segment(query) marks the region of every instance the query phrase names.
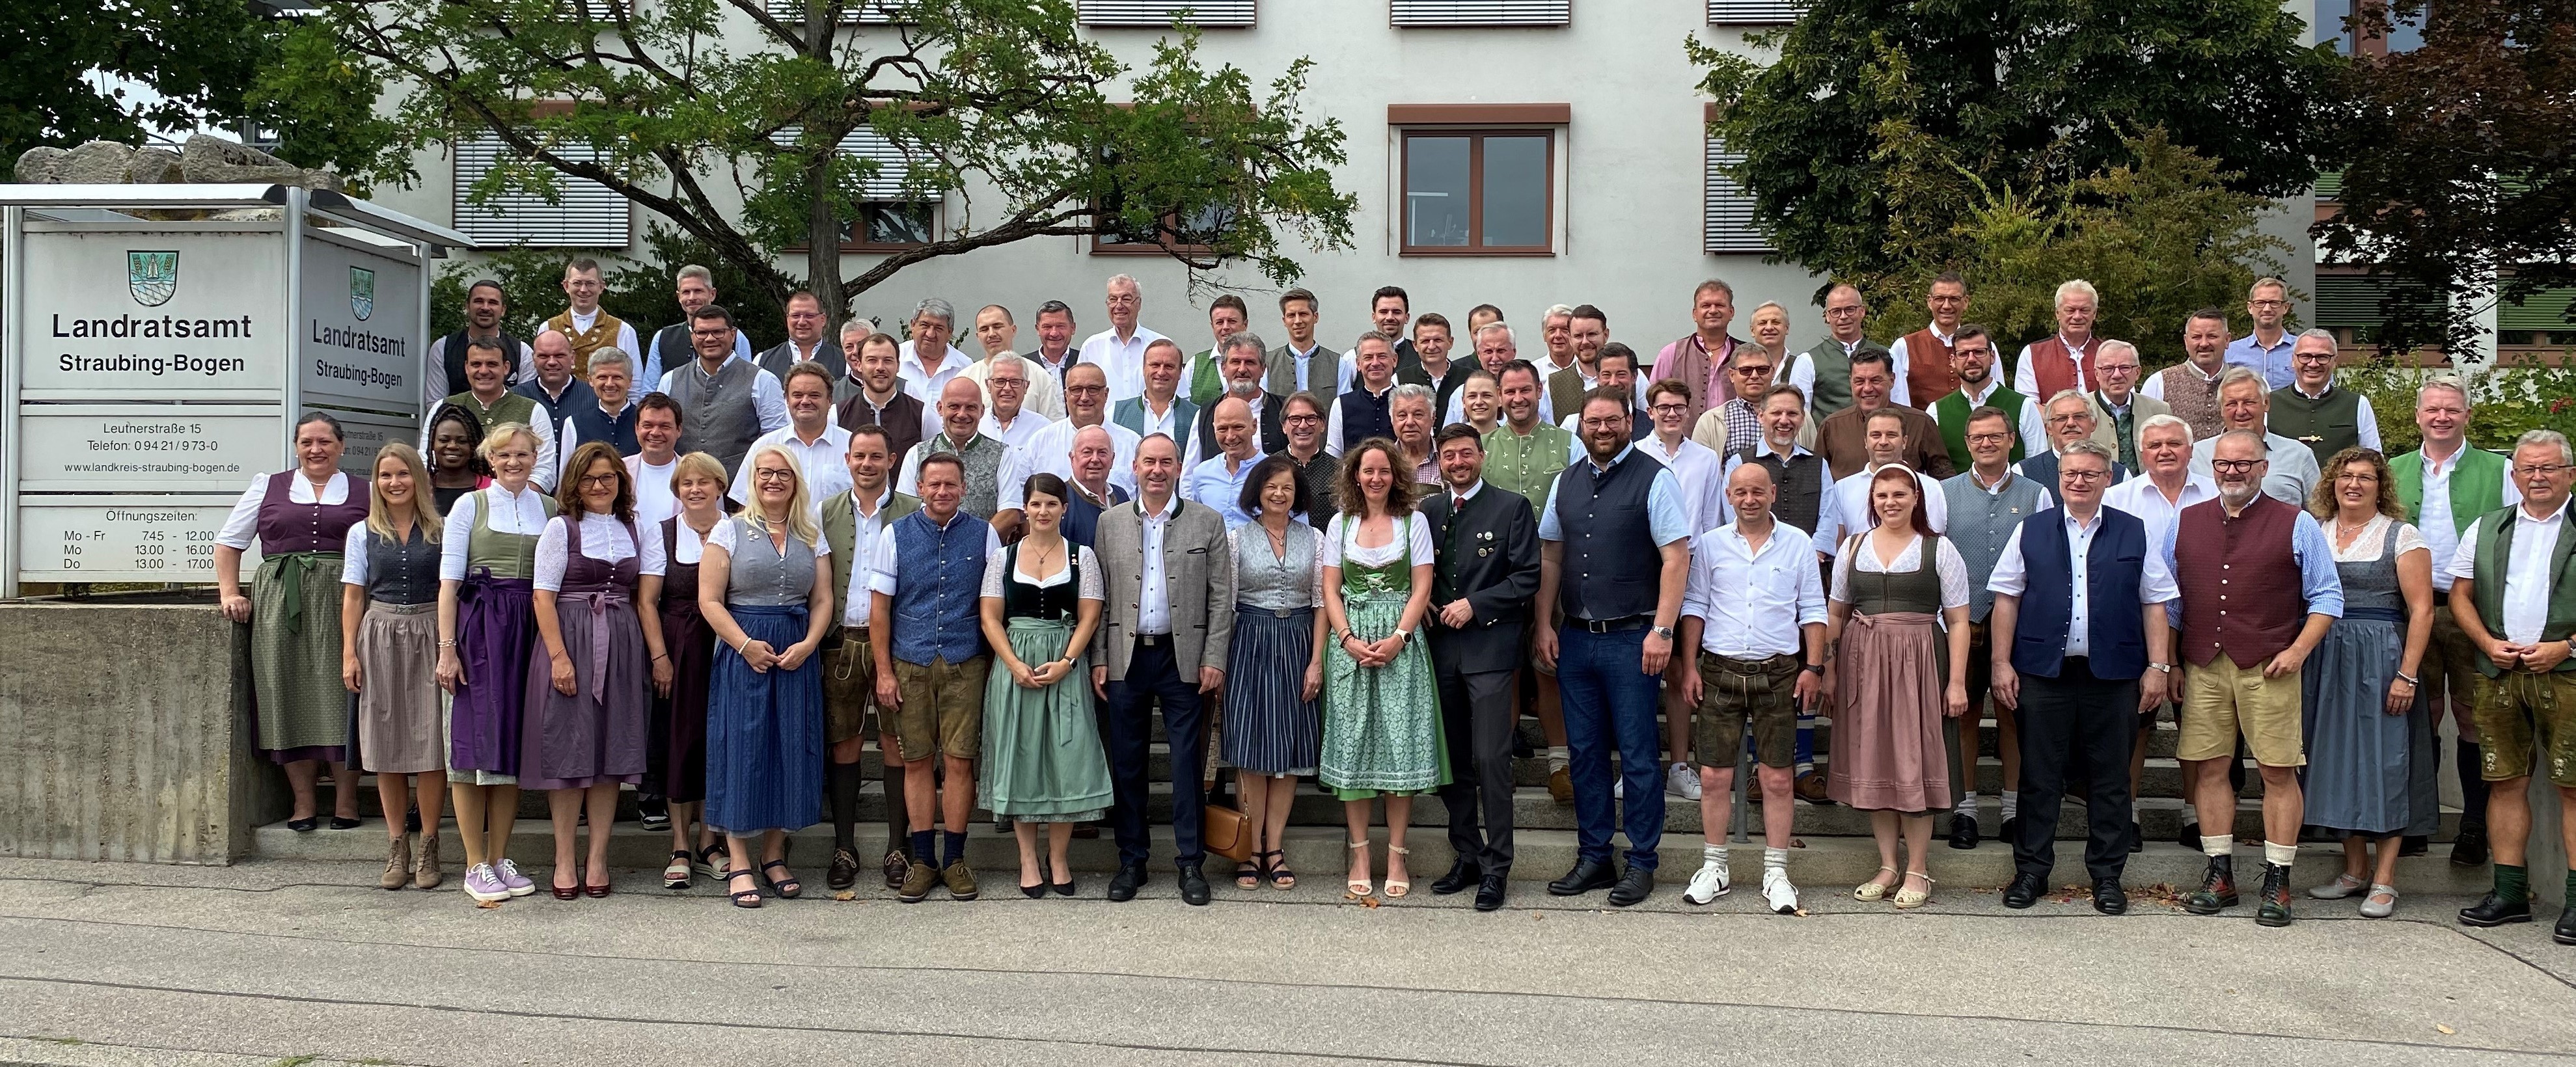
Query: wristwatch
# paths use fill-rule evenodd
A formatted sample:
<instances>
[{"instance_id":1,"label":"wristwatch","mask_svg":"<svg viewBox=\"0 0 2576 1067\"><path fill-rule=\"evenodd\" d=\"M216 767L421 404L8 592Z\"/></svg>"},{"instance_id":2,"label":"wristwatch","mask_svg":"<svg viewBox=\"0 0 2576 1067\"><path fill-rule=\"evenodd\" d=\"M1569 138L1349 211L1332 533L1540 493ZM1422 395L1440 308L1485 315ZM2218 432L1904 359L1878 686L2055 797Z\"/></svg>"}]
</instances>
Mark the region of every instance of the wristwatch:
<instances>
[{"instance_id":1,"label":"wristwatch","mask_svg":"<svg viewBox=\"0 0 2576 1067\"><path fill-rule=\"evenodd\" d=\"M1675 637L1675 632L1674 628L1667 626L1654 626L1651 632L1657 636L1670 640Z\"/></svg>"},{"instance_id":2,"label":"wristwatch","mask_svg":"<svg viewBox=\"0 0 2576 1067\"><path fill-rule=\"evenodd\" d=\"M2168 663L2151 663L2147 665L2152 669L2170 674L2173 669L2173 665Z\"/></svg>"},{"instance_id":3,"label":"wristwatch","mask_svg":"<svg viewBox=\"0 0 2576 1067\"><path fill-rule=\"evenodd\" d=\"M1820 676L1825 673L1825 667L1820 664L1807 663L1801 665L1802 672L1815 674Z\"/></svg>"}]
</instances>

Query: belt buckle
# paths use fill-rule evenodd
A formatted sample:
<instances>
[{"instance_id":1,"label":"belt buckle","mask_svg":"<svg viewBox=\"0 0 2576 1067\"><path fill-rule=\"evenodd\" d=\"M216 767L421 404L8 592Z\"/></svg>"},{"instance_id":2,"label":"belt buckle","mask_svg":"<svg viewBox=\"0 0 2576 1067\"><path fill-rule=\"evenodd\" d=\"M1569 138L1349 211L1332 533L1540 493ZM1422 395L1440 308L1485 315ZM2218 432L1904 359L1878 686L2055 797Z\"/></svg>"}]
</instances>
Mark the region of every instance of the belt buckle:
<instances>
[{"instance_id":1,"label":"belt buckle","mask_svg":"<svg viewBox=\"0 0 2576 1067\"><path fill-rule=\"evenodd\" d=\"M1293 618L1298 609L1286 609L1274 608L1269 609L1270 613L1274 618L1283 620Z\"/></svg>"},{"instance_id":2,"label":"belt buckle","mask_svg":"<svg viewBox=\"0 0 2576 1067\"><path fill-rule=\"evenodd\" d=\"M1139 634L1136 639L1142 647L1157 647L1168 638L1164 635Z\"/></svg>"},{"instance_id":3,"label":"belt buckle","mask_svg":"<svg viewBox=\"0 0 2576 1067\"><path fill-rule=\"evenodd\" d=\"M1598 635L1614 632L1613 627L1615 620L1582 620L1587 632Z\"/></svg>"}]
</instances>

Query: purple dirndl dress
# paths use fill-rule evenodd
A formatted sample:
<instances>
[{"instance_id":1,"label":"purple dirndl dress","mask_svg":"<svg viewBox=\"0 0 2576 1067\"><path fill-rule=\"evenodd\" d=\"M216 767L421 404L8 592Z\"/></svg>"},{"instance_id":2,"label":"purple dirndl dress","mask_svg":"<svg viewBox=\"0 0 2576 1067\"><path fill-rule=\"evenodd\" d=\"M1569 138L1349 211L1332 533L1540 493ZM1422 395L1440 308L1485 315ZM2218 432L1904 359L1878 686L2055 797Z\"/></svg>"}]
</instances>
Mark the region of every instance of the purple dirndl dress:
<instances>
[{"instance_id":1,"label":"purple dirndl dress","mask_svg":"<svg viewBox=\"0 0 2576 1067\"><path fill-rule=\"evenodd\" d=\"M527 789L580 789L603 783L639 783L646 768L646 739L650 717L649 662L634 601L643 546L631 522L624 527L634 553L612 564L582 554L581 517L563 515L568 544L567 564L555 604L561 636L575 671L575 693L567 696L554 688L550 658L531 654L527 668L525 708L522 723L520 785Z\"/></svg>"}]
</instances>

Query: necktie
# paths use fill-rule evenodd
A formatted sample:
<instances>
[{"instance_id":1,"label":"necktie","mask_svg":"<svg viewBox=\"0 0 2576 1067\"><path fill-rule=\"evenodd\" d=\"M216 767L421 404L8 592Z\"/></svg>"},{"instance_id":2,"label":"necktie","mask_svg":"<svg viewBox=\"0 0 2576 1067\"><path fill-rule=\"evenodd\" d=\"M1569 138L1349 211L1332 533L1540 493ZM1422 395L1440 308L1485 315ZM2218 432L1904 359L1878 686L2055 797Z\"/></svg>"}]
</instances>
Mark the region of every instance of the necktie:
<instances>
[{"instance_id":1,"label":"necktie","mask_svg":"<svg viewBox=\"0 0 2576 1067\"><path fill-rule=\"evenodd\" d=\"M1453 496L1453 516L1457 513L1462 512L1466 502L1466 498L1461 495L1459 496Z\"/></svg>"}]
</instances>

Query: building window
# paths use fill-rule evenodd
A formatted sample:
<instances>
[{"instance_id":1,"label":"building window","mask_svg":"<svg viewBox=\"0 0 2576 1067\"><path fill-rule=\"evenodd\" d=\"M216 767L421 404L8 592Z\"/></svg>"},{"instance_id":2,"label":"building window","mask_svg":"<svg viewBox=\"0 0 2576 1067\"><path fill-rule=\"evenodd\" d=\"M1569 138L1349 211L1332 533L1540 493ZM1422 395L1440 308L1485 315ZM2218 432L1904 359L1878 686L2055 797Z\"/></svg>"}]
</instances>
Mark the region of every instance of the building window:
<instances>
[{"instance_id":1,"label":"building window","mask_svg":"<svg viewBox=\"0 0 2576 1067\"><path fill-rule=\"evenodd\" d=\"M594 181L555 175L556 202L534 192L506 190L479 204L469 200L473 188L515 154L497 138L486 136L462 141L454 147L453 225L486 247L517 245L541 247L623 247L630 242L630 206L625 197ZM575 162L595 161L596 153L586 146L558 146L554 154Z\"/></svg>"},{"instance_id":2,"label":"building window","mask_svg":"<svg viewBox=\"0 0 2576 1067\"><path fill-rule=\"evenodd\" d=\"M1220 236L1234 221L1233 209L1226 205L1211 205L1188 213L1165 213L1151 229L1138 230L1121 226L1113 231L1093 235L1091 251L1095 254L1130 254L1163 255L1175 252L1196 255L1211 254ZM1102 217L1116 227L1118 206L1111 204L1101 207Z\"/></svg>"},{"instance_id":3,"label":"building window","mask_svg":"<svg viewBox=\"0 0 2576 1067\"><path fill-rule=\"evenodd\" d=\"M1723 168L1744 162L1744 155L1725 152L1716 138L1707 138L1705 146L1704 251L1714 254L1767 253L1773 250L1755 222L1755 199Z\"/></svg>"},{"instance_id":4,"label":"building window","mask_svg":"<svg viewBox=\"0 0 2576 1067\"><path fill-rule=\"evenodd\" d=\"M1256 0L1079 0L1078 11L1081 24L1098 27L1170 28L1176 18L1186 13L1187 24L1204 27L1250 27L1256 24Z\"/></svg>"},{"instance_id":5,"label":"building window","mask_svg":"<svg viewBox=\"0 0 2576 1067\"><path fill-rule=\"evenodd\" d=\"M914 21L904 15L913 0L844 0L837 22L846 25L909 25ZM802 0L766 0L765 7L772 17L792 25L802 24L808 9Z\"/></svg>"},{"instance_id":6,"label":"building window","mask_svg":"<svg viewBox=\"0 0 2576 1067\"><path fill-rule=\"evenodd\" d=\"M1552 251L1555 131L1543 129L1404 129L1400 167L1403 210L1401 251L1406 254L1548 254Z\"/></svg>"},{"instance_id":7,"label":"building window","mask_svg":"<svg viewBox=\"0 0 2576 1067\"><path fill-rule=\"evenodd\" d=\"M1398 27L1487 26L1549 26L1570 24L1572 0L1390 0L1391 24Z\"/></svg>"},{"instance_id":8,"label":"building window","mask_svg":"<svg viewBox=\"0 0 2576 1067\"><path fill-rule=\"evenodd\" d=\"M843 154L875 161L878 169L863 181L857 215L843 221L843 252L890 251L925 244L937 238L938 195L910 190L910 162L904 151L872 128L863 127L847 133L837 146ZM801 136L801 127L789 126L772 135L776 144L791 145Z\"/></svg>"},{"instance_id":9,"label":"building window","mask_svg":"<svg viewBox=\"0 0 2576 1067\"><path fill-rule=\"evenodd\" d=\"M1812 0L1708 0L1708 22L1713 25L1784 25L1794 23L1807 8Z\"/></svg>"}]
</instances>

